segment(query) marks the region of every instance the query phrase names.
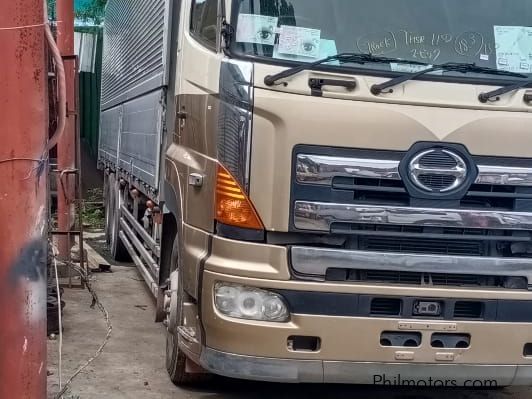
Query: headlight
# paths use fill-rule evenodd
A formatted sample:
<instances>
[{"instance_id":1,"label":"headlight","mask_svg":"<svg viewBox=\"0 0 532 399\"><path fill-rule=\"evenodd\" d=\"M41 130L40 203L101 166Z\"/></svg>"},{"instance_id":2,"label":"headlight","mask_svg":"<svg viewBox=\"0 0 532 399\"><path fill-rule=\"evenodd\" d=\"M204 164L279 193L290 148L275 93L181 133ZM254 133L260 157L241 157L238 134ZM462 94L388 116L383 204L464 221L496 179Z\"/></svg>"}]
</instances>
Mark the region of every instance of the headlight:
<instances>
[{"instance_id":1,"label":"headlight","mask_svg":"<svg viewBox=\"0 0 532 399\"><path fill-rule=\"evenodd\" d=\"M289 320L289 311L282 297L275 293L259 289L228 283L216 283L214 292L216 308L223 314L227 316L243 319L264 321L285 322Z\"/></svg>"}]
</instances>

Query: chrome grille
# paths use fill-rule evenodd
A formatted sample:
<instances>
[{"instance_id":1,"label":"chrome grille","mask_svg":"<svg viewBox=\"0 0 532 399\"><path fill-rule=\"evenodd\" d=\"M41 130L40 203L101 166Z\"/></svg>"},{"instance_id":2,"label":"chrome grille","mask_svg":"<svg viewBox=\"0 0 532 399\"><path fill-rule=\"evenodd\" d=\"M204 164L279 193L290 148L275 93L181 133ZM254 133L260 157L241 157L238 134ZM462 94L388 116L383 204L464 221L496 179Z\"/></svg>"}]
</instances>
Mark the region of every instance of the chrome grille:
<instances>
[{"instance_id":1,"label":"chrome grille","mask_svg":"<svg viewBox=\"0 0 532 399\"><path fill-rule=\"evenodd\" d=\"M296 146L294 160L294 177L292 187L292 212L291 231L325 233L345 236L345 248L364 251L412 254L505 258L532 257L532 161L524 159L509 159L493 157L472 157L479 170L478 179L462 195L446 199L416 197L402 180L399 165L407 152L338 149ZM454 176L431 174L429 168L453 168L458 161L444 151L434 150L417 160L428 170L419 176L422 183L436 189L452 185Z\"/></svg>"}]
</instances>

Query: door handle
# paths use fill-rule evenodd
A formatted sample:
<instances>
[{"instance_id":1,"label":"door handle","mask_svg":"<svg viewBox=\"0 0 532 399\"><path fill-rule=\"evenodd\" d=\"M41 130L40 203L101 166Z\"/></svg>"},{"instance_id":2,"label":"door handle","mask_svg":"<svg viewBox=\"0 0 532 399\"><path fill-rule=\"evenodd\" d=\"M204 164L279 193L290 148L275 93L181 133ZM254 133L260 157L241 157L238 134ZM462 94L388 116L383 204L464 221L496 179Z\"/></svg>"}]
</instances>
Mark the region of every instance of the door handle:
<instances>
[{"instance_id":1,"label":"door handle","mask_svg":"<svg viewBox=\"0 0 532 399\"><path fill-rule=\"evenodd\" d=\"M328 86L345 87L349 92L355 89L357 85L356 81L350 80L328 79L311 78L308 83L311 90L311 95L320 97L324 94L322 90L323 86Z\"/></svg>"}]
</instances>

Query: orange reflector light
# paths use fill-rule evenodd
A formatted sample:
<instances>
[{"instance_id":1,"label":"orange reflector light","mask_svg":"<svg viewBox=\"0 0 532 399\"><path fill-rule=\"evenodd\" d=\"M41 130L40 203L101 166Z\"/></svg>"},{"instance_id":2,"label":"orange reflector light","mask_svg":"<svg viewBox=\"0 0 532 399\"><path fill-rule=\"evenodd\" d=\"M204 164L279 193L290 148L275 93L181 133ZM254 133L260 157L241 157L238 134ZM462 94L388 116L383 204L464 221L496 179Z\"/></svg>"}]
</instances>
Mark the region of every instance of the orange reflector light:
<instances>
[{"instance_id":1,"label":"orange reflector light","mask_svg":"<svg viewBox=\"0 0 532 399\"><path fill-rule=\"evenodd\" d=\"M222 166L218 165L216 188L216 220L224 224L244 228L259 230L263 230L264 227L251 202L234 177Z\"/></svg>"}]
</instances>

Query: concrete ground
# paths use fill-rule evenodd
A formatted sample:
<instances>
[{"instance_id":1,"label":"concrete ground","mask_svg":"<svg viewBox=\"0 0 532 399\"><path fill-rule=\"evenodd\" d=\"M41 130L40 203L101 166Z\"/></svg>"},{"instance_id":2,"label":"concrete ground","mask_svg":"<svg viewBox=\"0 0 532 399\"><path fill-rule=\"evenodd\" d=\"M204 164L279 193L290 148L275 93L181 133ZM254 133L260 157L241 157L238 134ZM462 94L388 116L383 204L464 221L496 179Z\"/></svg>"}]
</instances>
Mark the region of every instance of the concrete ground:
<instances>
[{"instance_id":1,"label":"concrete ground","mask_svg":"<svg viewBox=\"0 0 532 399\"><path fill-rule=\"evenodd\" d=\"M117 399L121 398L158 399L208 399L260 399L273 398L308 399L312 398L349 399L442 399L452 397L456 399L523 399L532 397L532 389L523 388L486 391L414 389L386 389L367 386L295 385L285 385L235 381L222 379L216 380L203 390L178 389L168 380L164 364L165 336L164 326L154 323L154 303L136 269L128 266L113 266L112 273L94 274L94 285L101 301L109 312L113 328L112 336L100 357L93 362L72 384L72 388L64 398L69 399ZM73 371L96 351L106 334L106 325L101 313L96 309L90 309L91 297L87 291L67 289L63 295L67 305L64 312L63 381L69 378ZM48 380L49 399L58 391L58 340L50 340L48 346L49 353Z\"/></svg>"}]
</instances>

